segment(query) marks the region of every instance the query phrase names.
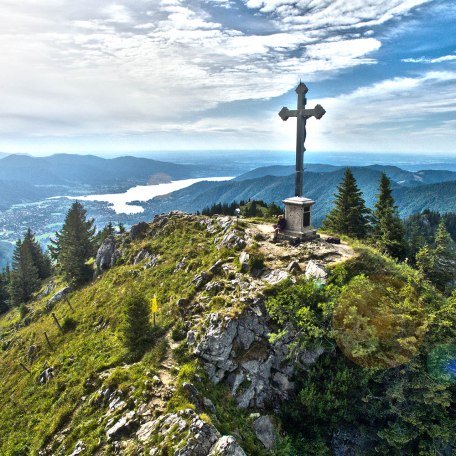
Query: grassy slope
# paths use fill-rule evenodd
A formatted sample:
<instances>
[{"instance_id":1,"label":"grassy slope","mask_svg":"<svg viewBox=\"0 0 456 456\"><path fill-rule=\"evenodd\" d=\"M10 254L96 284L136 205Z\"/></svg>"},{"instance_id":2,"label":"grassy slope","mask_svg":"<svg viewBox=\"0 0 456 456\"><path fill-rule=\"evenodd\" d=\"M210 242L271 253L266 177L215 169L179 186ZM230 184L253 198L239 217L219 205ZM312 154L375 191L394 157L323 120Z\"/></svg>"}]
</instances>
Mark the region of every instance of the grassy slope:
<instances>
[{"instance_id":1,"label":"grassy slope","mask_svg":"<svg viewBox=\"0 0 456 456\"><path fill-rule=\"evenodd\" d=\"M77 321L77 328L64 334L60 333L49 314L39 315L49 297L32 303L31 325L13 330L19 318L15 310L0 319L0 327L4 349L0 366L0 386L2 435L0 439L0 454L5 455L13 454L21 448L30 448L32 455L46 443L56 431L63 428L71 421L70 431L65 441L68 448L72 448L77 440L83 438L89 449L94 449L100 437L104 438L104 421L100 422L100 411L90 405L90 390L85 387L86 381L98 373L123 364L126 354L116 332L122 314L122 292L133 285L146 295L157 294L161 307L157 323L165 329L173 323L173 306L177 299L191 294L193 289L191 282L197 269L209 267L218 257L219 253L206 230L197 223L182 224L171 222L167 227L164 235L127 246L127 255L132 256L142 248L146 247L161 257L158 267L143 270L143 265L123 265L109 271L92 284L70 295L74 312L63 302L58 303L54 311L61 323L69 316ZM143 392L147 372L157 368L164 351L163 342L155 345L140 362L124 369L123 374L115 373L110 376L120 377L124 387L135 387L133 397L140 398ZM37 378L44 368L52 366L56 369L55 378L44 386L38 385ZM190 271L173 274L176 262L185 256L190 264ZM31 364L27 360L28 348L35 344L37 356ZM98 331L94 328L101 319L109 323L108 328ZM45 342L44 331L48 335L55 350L51 351ZM20 366L21 361L33 372L29 376ZM88 397L81 403L82 396Z\"/></svg>"}]
</instances>

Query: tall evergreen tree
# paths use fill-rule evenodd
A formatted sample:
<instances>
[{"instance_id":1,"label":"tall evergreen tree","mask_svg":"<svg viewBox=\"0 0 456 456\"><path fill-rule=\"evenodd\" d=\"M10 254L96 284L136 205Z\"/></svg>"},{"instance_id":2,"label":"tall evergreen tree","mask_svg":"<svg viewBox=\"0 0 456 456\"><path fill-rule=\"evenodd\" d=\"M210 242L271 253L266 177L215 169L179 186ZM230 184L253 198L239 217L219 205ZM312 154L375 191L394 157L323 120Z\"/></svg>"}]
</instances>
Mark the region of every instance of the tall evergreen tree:
<instances>
[{"instance_id":1,"label":"tall evergreen tree","mask_svg":"<svg viewBox=\"0 0 456 456\"><path fill-rule=\"evenodd\" d=\"M5 313L9 308L10 297L8 288L9 284L9 271L6 270L0 273L0 314Z\"/></svg>"},{"instance_id":2,"label":"tall evergreen tree","mask_svg":"<svg viewBox=\"0 0 456 456\"><path fill-rule=\"evenodd\" d=\"M426 246L419 251L417 255L417 266L423 272L427 278L435 284L440 290L444 291L454 289L454 283L456 280L456 246L449 233L445 225L445 220L442 218L438 226L433 247Z\"/></svg>"},{"instance_id":3,"label":"tall evergreen tree","mask_svg":"<svg viewBox=\"0 0 456 456\"><path fill-rule=\"evenodd\" d=\"M391 181L383 172L380 179L379 192L373 216L374 216L373 240L379 249L393 257L400 259L405 259L406 245L404 237L404 228L392 195Z\"/></svg>"},{"instance_id":4,"label":"tall evergreen tree","mask_svg":"<svg viewBox=\"0 0 456 456\"><path fill-rule=\"evenodd\" d=\"M87 216L86 211L80 202L75 202L68 211L61 231L55 234L55 239L51 240L50 250L52 258L56 260L61 271L64 277L70 284L75 285L81 284L90 279L92 272L91 268L86 262L95 254L95 248L94 235L95 231L93 219L87 221Z\"/></svg>"},{"instance_id":5,"label":"tall evergreen tree","mask_svg":"<svg viewBox=\"0 0 456 456\"><path fill-rule=\"evenodd\" d=\"M12 270L10 274L10 288L11 304L14 306L18 306L29 301L33 293L38 290L40 281L38 269L34 262L32 252L28 243L18 239L15 249L13 253Z\"/></svg>"},{"instance_id":6,"label":"tall evergreen tree","mask_svg":"<svg viewBox=\"0 0 456 456\"><path fill-rule=\"evenodd\" d=\"M29 248L34 263L37 268L39 277L42 280L50 276L51 272L51 264L50 259L47 254L43 253L41 247L37 241L34 234L29 227L24 237L23 243L27 246L28 250Z\"/></svg>"},{"instance_id":7,"label":"tall evergreen tree","mask_svg":"<svg viewBox=\"0 0 456 456\"><path fill-rule=\"evenodd\" d=\"M353 174L348 167L345 171L343 179L341 183L338 187L338 192L335 197L334 207L323 222L323 228L337 233L346 235L357 238L364 238L368 235L369 229L369 217L370 211L366 206L360 190Z\"/></svg>"}]
</instances>

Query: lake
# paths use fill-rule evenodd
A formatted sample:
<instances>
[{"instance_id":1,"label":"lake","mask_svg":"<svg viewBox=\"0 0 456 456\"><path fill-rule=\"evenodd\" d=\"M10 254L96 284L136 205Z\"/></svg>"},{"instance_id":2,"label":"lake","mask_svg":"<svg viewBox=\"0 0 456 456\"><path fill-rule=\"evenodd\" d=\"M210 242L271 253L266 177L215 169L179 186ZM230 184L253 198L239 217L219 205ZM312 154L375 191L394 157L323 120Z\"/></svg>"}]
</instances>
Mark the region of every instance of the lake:
<instances>
[{"instance_id":1,"label":"lake","mask_svg":"<svg viewBox=\"0 0 456 456\"><path fill-rule=\"evenodd\" d=\"M92 201L107 202L116 213L135 214L140 213L144 211L143 207L129 203L134 202L146 202L158 196L166 195L173 192L187 187L199 182L206 181L225 181L233 179L232 175L230 177L220 177L198 178L178 180L167 183L152 185L140 185L133 187L122 193L105 194L78 196L74 197L72 196L68 198L80 201Z\"/></svg>"}]
</instances>

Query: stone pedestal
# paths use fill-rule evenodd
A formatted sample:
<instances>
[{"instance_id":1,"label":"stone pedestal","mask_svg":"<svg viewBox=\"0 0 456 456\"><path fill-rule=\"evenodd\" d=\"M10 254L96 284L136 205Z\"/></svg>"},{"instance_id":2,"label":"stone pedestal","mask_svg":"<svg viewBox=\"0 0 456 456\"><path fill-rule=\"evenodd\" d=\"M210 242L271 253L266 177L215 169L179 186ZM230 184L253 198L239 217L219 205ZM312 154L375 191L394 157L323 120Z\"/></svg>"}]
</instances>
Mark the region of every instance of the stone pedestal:
<instances>
[{"instance_id":1,"label":"stone pedestal","mask_svg":"<svg viewBox=\"0 0 456 456\"><path fill-rule=\"evenodd\" d=\"M285 210L286 228L280 235L281 238L286 239L297 239L295 238L303 239L314 238L316 235L316 231L312 229L311 223L312 221L312 207L315 201L304 197L292 197L284 200Z\"/></svg>"}]
</instances>

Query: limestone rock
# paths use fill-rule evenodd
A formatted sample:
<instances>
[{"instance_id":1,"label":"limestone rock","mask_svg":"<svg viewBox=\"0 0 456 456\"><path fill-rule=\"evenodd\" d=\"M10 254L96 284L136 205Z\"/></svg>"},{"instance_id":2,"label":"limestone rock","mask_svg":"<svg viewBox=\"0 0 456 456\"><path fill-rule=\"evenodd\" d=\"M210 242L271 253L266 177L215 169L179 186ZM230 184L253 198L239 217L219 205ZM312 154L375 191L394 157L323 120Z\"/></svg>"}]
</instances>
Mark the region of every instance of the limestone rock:
<instances>
[{"instance_id":1,"label":"limestone rock","mask_svg":"<svg viewBox=\"0 0 456 456\"><path fill-rule=\"evenodd\" d=\"M136 255L134 259L133 264L136 265L142 261L151 259L152 258L152 254L146 249L141 249Z\"/></svg>"},{"instance_id":2,"label":"limestone rock","mask_svg":"<svg viewBox=\"0 0 456 456\"><path fill-rule=\"evenodd\" d=\"M246 454L236 441L234 437L230 436L223 436L217 441L210 451L209 456L246 456Z\"/></svg>"},{"instance_id":3,"label":"limestone rock","mask_svg":"<svg viewBox=\"0 0 456 456\"><path fill-rule=\"evenodd\" d=\"M192 282L193 283L194 283L196 289L198 290L200 289L211 280L212 274L204 271L195 276Z\"/></svg>"},{"instance_id":4,"label":"limestone rock","mask_svg":"<svg viewBox=\"0 0 456 456\"><path fill-rule=\"evenodd\" d=\"M209 270L209 272L213 274L217 274L221 270L223 263L224 263L222 259L219 259L213 264Z\"/></svg>"},{"instance_id":5,"label":"limestone rock","mask_svg":"<svg viewBox=\"0 0 456 456\"><path fill-rule=\"evenodd\" d=\"M307 265L305 273L306 278L309 279L311 278L315 280L319 280L320 282L325 283L327 279L327 272L324 267L321 266L314 261L310 260Z\"/></svg>"},{"instance_id":6,"label":"limestone rock","mask_svg":"<svg viewBox=\"0 0 456 456\"><path fill-rule=\"evenodd\" d=\"M45 384L51 380L54 376L54 367L51 366L43 371L41 373L38 378L38 382L42 385Z\"/></svg>"},{"instance_id":7,"label":"limestone rock","mask_svg":"<svg viewBox=\"0 0 456 456\"><path fill-rule=\"evenodd\" d=\"M123 436L128 435L138 426L139 422L134 411L130 411L123 416L113 425L108 428L106 432L106 436L108 441L117 440Z\"/></svg>"},{"instance_id":8,"label":"limestone rock","mask_svg":"<svg viewBox=\"0 0 456 456\"><path fill-rule=\"evenodd\" d=\"M154 438L154 445L151 449L151 454L161 454L160 451L166 447L167 451L173 450L173 456L207 456L216 442L221 438L220 434L214 426L204 422L192 409L187 409L175 413L163 415L155 420L147 422L140 427L135 436L143 443L149 443L153 434ZM156 442L157 435L162 441Z\"/></svg>"},{"instance_id":9,"label":"limestone rock","mask_svg":"<svg viewBox=\"0 0 456 456\"><path fill-rule=\"evenodd\" d=\"M98 271L104 271L114 266L116 261L120 257L120 253L117 249L117 245L116 240L113 236L108 236L102 243L97 252L96 257L96 263Z\"/></svg>"},{"instance_id":10,"label":"limestone rock","mask_svg":"<svg viewBox=\"0 0 456 456\"><path fill-rule=\"evenodd\" d=\"M75 448L71 454L69 455L72 456L77 456L83 453L86 449L85 443L81 440L76 443Z\"/></svg>"},{"instance_id":11,"label":"limestone rock","mask_svg":"<svg viewBox=\"0 0 456 456\"><path fill-rule=\"evenodd\" d=\"M270 450L274 448L276 440L275 430L271 420L268 416L262 416L258 418L253 422L253 428L255 433L257 437L262 443L266 449Z\"/></svg>"},{"instance_id":12,"label":"limestone rock","mask_svg":"<svg viewBox=\"0 0 456 456\"><path fill-rule=\"evenodd\" d=\"M244 273L248 272L249 266L249 260L250 256L247 252L244 251L240 253L239 259L240 267L240 271Z\"/></svg>"},{"instance_id":13,"label":"limestone rock","mask_svg":"<svg viewBox=\"0 0 456 456\"><path fill-rule=\"evenodd\" d=\"M71 289L70 287L65 287L57 292L48 300L46 304L46 308L48 311L52 309L55 305L57 303L63 299L66 295L70 293Z\"/></svg>"},{"instance_id":14,"label":"limestone rock","mask_svg":"<svg viewBox=\"0 0 456 456\"><path fill-rule=\"evenodd\" d=\"M298 272L302 271L301 270L301 268L298 262L299 261L294 260L292 261L291 261L287 268L287 271L291 273Z\"/></svg>"},{"instance_id":15,"label":"limestone rock","mask_svg":"<svg viewBox=\"0 0 456 456\"><path fill-rule=\"evenodd\" d=\"M211 381L216 384L222 381L226 382L235 398L239 407L255 407L262 408L269 404L273 404L288 398L296 386L292 379L296 367L296 355L291 361L288 351L288 342L292 340L294 336L293 328L289 328L289 337L280 339L273 344L269 343L269 335L272 331L269 326L270 320L265 308L260 304L245 309L238 317L223 317L217 313L211 314L206 323L206 328L194 353L203 361L205 369ZM298 357L304 357L303 361L315 362L323 349L300 352Z\"/></svg>"},{"instance_id":16,"label":"limestone rock","mask_svg":"<svg viewBox=\"0 0 456 456\"><path fill-rule=\"evenodd\" d=\"M277 269L278 270L273 270L269 272L265 275L263 276L263 280L264 280L270 284L273 285L277 284L282 281L287 279L289 277L289 273L286 271L281 270Z\"/></svg>"},{"instance_id":17,"label":"limestone rock","mask_svg":"<svg viewBox=\"0 0 456 456\"><path fill-rule=\"evenodd\" d=\"M238 235L236 231L230 231L223 237L220 245L224 247L231 248L238 250L245 248L246 244L245 240L241 237Z\"/></svg>"}]
</instances>

